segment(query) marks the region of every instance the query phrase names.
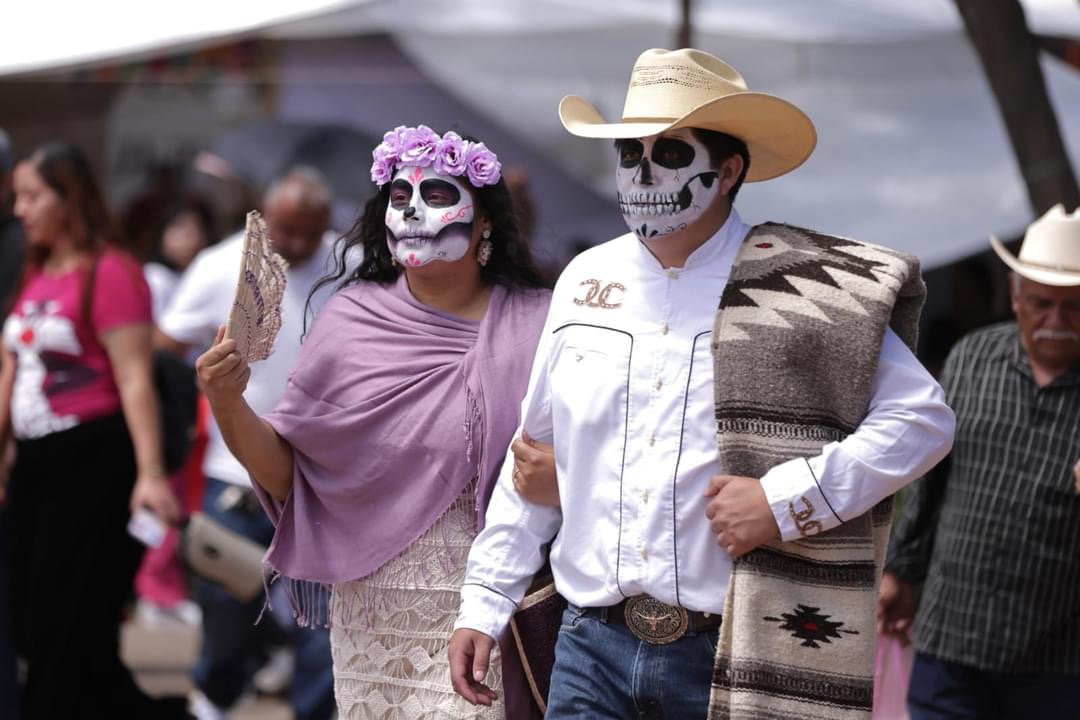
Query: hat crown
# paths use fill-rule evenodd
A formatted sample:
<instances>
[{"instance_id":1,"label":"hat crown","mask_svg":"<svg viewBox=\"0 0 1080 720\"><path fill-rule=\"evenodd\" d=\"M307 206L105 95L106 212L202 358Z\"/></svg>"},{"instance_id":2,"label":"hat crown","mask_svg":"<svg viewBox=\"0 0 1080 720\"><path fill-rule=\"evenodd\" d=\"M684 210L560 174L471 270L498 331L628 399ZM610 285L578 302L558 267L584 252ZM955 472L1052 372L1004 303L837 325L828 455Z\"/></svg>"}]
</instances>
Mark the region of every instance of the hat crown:
<instances>
[{"instance_id":1,"label":"hat crown","mask_svg":"<svg viewBox=\"0 0 1080 720\"><path fill-rule=\"evenodd\" d=\"M695 49L681 49L672 51L661 49L651 49L642 53L636 61L631 74L623 111L623 122L647 120L674 120L682 117L694 108L723 96L747 91L745 80L735 69L715 56Z\"/></svg>"},{"instance_id":2,"label":"hat crown","mask_svg":"<svg viewBox=\"0 0 1080 720\"><path fill-rule=\"evenodd\" d=\"M1020 262L1061 271L1080 272L1080 208L1070 214L1066 213L1062 204L1057 204L1028 227L1018 257Z\"/></svg>"}]
</instances>

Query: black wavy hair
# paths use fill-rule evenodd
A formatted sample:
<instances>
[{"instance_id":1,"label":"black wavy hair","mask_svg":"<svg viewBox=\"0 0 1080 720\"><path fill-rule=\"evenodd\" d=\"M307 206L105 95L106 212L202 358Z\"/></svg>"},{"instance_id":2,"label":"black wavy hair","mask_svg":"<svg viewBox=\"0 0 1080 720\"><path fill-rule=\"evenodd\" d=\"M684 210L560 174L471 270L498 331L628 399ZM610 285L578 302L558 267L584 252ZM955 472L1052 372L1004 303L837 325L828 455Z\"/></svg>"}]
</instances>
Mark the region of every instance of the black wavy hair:
<instances>
[{"instance_id":1,"label":"black wavy hair","mask_svg":"<svg viewBox=\"0 0 1080 720\"><path fill-rule=\"evenodd\" d=\"M366 204L360 216L349 231L336 242L334 252L334 268L314 285L308 299L308 308L315 294L327 285L335 285L335 291L363 281L387 284L395 282L404 269L394 264L387 244L385 218L389 200L390 183L385 183ZM459 180L471 190L477 217L483 214L490 220L492 232L490 238L493 248L489 261L479 271L484 284L527 289L545 287L545 281L535 264L529 247L522 233L510 193L503 178L493 185L477 187L468 182L467 176L460 176ZM363 261L350 271L348 260L358 245L363 249ZM463 135L463 139L475 142L475 138Z\"/></svg>"}]
</instances>

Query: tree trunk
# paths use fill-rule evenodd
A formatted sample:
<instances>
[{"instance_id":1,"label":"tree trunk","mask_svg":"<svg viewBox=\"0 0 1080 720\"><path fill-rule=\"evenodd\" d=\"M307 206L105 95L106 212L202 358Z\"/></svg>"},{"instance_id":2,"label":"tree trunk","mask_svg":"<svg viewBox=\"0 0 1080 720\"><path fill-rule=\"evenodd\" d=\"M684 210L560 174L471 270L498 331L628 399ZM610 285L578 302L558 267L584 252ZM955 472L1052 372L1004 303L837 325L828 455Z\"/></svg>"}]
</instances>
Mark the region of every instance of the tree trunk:
<instances>
[{"instance_id":1,"label":"tree trunk","mask_svg":"<svg viewBox=\"0 0 1080 720\"><path fill-rule=\"evenodd\" d=\"M688 48L693 47L692 40L691 0L680 0L681 20L679 29L677 33L675 47L678 48Z\"/></svg>"},{"instance_id":2,"label":"tree trunk","mask_svg":"<svg viewBox=\"0 0 1080 720\"><path fill-rule=\"evenodd\" d=\"M1080 205L1080 193L1049 97L1039 60L1039 50L1035 37L1029 32L1019 0L954 0L964 22L967 34L980 59L1000 110L1036 216L1040 216L1053 205L1063 202L1068 212Z\"/></svg>"}]
</instances>

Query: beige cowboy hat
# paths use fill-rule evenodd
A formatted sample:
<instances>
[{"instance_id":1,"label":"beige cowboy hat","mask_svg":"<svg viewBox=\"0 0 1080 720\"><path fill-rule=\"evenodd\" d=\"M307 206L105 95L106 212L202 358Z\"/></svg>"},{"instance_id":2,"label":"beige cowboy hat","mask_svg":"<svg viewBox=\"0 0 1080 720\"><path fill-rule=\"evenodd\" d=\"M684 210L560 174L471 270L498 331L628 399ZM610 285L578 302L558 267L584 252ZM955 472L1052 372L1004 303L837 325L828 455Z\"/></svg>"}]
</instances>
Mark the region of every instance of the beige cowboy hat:
<instances>
[{"instance_id":1,"label":"beige cowboy hat","mask_svg":"<svg viewBox=\"0 0 1080 720\"><path fill-rule=\"evenodd\" d=\"M584 98L572 95L565 97L559 105L560 120L571 134L591 138L641 138L678 128L696 128L719 131L733 136L746 143L751 160L746 180L750 182L767 180L794 170L808 158L816 144L816 130L808 116L790 102L769 94L749 91L743 78L736 70L716 57L696 49L665 50L651 48L639 56L632 70L621 122L610 123Z\"/></svg>"},{"instance_id":2,"label":"beige cowboy hat","mask_svg":"<svg viewBox=\"0 0 1080 720\"><path fill-rule=\"evenodd\" d=\"M1017 274L1040 284L1055 286L1080 286L1080 209L1066 215L1063 204L1057 204L1027 228L1018 256L1013 256L996 236L991 236L990 241L995 253Z\"/></svg>"}]
</instances>

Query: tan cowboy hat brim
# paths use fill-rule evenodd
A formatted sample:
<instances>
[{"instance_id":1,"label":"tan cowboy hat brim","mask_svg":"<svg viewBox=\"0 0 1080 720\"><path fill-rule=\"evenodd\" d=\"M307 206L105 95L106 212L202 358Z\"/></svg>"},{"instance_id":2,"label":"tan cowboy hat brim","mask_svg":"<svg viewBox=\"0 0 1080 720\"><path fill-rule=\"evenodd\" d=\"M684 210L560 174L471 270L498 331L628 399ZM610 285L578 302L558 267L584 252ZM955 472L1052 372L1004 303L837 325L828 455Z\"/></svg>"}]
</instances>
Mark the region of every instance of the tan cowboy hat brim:
<instances>
[{"instance_id":1,"label":"tan cowboy hat brim","mask_svg":"<svg viewBox=\"0 0 1080 720\"><path fill-rule=\"evenodd\" d=\"M991 236L990 241L994 251L1005 264L1019 275L1035 282L1045 285L1063 287L1080 286L1080 271L1072 271L1024 262L1013 255L997 237Z\"/></svg>"},{"instance_id":2,"label":"tan cowboy hat brim","mask_svg":"<svg viewBox=\"0 0 1080 720\"><path fill-rule=\"evenodd\" d=\"M816 145L816 131L808 116L790 102L769 94L747 91L722 96L703 103L676 119L659 118L610 123L584 98L574 95L566 96L559 105L560 119L568 132L582 137L615 139L645 137L678 128L698 128L726 133L745 142L751 159L746 181L752 182L768 180L792 171L804 163Z\"/></svg>"}]
</instances>

